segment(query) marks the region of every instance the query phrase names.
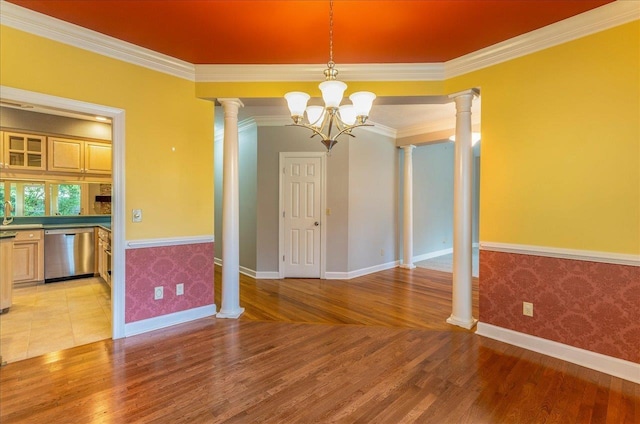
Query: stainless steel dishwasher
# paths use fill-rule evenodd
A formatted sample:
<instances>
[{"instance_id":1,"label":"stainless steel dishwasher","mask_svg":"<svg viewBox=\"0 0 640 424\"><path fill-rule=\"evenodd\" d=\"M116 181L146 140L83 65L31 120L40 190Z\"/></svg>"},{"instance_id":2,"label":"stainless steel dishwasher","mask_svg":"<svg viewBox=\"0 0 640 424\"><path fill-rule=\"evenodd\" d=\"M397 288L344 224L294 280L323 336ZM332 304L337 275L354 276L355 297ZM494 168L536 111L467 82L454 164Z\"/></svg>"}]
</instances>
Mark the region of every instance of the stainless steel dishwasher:
<instances>
[{"instance_id":1,"label":"stainless steel dishwasher","mask_svg":"<svg viewBox=\"0 0 640 424\"><path fill-rule=\"evenodd\" d=\"M93 275L95 271L95 260L94 227L88 228L74 228L45 230L44 243L44 262L45 282L49 282L73 278L83 276Z\"/></svg>"}]
</instances>

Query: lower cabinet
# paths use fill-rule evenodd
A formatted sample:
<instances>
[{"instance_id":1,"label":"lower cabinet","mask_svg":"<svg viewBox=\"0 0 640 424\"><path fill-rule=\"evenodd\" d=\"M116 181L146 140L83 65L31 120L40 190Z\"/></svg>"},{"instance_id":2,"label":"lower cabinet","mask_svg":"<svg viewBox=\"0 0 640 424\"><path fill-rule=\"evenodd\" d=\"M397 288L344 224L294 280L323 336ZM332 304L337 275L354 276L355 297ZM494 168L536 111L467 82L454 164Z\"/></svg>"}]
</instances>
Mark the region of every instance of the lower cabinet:
<instances>
[{"instance_id":1,"label":"lower cabinet","mask_svg":"<svg viewBox=\"0 0 640 424\"><path fill-rule=\"evenodd\" d=\"M13 285L16 287L27 285L44 281L44 249L43 230L25 230L23 231L18 231L13 243Z\"/></svg>"},{"instance_id":2,"label":"lower cabinet","mask_svg":"<svg viewBox=\"0 0 640 424\"><path fill-rule=\"evenodd\" d=\"M111 232L102 228L98 228L98 249L97 253L98 261L98 274L104 279L107 284L111 285L111 245L110 240Z\"/></svg>"},{"instance_id":3,"label":"lower cabinet","mask_svg":"<svg viewBox=\"0 0 640 424\"><path fill-rule=\"evenodd\" d=\"M12 273L13 265L13 238L4 238L0 240L0 310L4 310L11 307L12 303L12 287L13 283L12 281L13 271Z\"/></svg>"}]
</instances>

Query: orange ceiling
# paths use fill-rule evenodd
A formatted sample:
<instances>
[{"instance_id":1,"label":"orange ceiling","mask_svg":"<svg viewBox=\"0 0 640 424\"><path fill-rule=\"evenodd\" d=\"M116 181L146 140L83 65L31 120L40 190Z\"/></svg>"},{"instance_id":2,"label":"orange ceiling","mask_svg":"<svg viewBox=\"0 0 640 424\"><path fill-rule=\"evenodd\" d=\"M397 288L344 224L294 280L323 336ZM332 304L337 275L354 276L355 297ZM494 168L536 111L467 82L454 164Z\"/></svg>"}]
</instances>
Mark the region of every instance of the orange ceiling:
<instances>
[{"instance_id":1,"label":"orange ceiling","mask_svg":"<svg viewBox=\"0 0 640 424\"><path fill-rule=\"evenodd\" d=\"M329 0L321 0L102 0L7 0L13 3L194 64L314 64L327 62L329 47ZM337 64L344 63L421 63L444 62L600 6L614 0L390 0L334 0L334 59Z\"/></svg>"}]
</instances>

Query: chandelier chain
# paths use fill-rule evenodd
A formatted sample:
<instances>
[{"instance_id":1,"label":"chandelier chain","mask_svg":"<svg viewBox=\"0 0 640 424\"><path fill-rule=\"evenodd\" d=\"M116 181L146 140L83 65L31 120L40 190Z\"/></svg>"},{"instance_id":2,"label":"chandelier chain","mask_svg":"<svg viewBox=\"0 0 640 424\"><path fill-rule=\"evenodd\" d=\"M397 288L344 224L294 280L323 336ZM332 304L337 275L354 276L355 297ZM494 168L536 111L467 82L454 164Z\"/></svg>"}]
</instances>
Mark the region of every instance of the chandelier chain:
<instances>
[{"instance_id":1,"label":"chandelier chain","mask_svg":"<svg viewBox=\"0 0 640 424\"><path fill-rule=\"evenodd\" d=\"M329 28L329 45L330 49L329 54L329 63L333 63L333 0L330 0L330 8L329 19L330 23Z\"/></svg>"}]
</instances>

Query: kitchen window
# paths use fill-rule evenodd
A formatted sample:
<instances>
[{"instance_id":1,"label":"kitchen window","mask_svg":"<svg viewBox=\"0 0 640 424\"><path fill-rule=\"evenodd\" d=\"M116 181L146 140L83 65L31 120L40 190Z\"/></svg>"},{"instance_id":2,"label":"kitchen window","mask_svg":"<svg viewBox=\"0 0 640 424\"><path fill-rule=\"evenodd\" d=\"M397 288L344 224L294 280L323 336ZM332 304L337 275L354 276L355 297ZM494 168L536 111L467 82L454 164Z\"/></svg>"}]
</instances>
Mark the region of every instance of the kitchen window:
<instances>
[{"instance_id":1,"label":"kitchen window","mask_svg":"<svg viewBox=\"0 0 640 424\"><path fill-rule=\"evenodd\" d=\"M0 199L3 205L5 200L9 200L14 208L11 216L44 216L46 212L45 209L45 182L19 181L5 181L0 186ZM1 214L4 215L4 209Z\"/></svg>"},{"instance_id":2,"label":"kitchen window","mask_svg":"<svg viewBox=\"0 0 640 424\"><path fill-rule=\"evenodd\" d=\"M0 204L4 204L5 200L9 200L14 208L11 216L20 217L89 215L96 214L105 214L105 212L96 208L102 204L92 200L97 197L107 188L110 195L110 185L102 183L68 182L62 181L0 180ZM4 216L4 208L0 208L0 217Z\"/></svg>"},{"instance_id":3,"label":"kitchen window","mask_svg":"<svg viewBox=\"0 0 640 424\"><path fill-rule=\"evenodd\" d=\"M82 203L82 184L65 183L61 184L51 182L50 187L51 211L51 215L79 215L83 212Z\"/></svg>"}]
</instances>

